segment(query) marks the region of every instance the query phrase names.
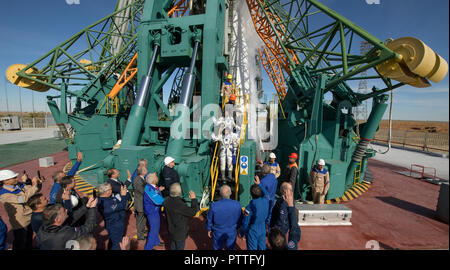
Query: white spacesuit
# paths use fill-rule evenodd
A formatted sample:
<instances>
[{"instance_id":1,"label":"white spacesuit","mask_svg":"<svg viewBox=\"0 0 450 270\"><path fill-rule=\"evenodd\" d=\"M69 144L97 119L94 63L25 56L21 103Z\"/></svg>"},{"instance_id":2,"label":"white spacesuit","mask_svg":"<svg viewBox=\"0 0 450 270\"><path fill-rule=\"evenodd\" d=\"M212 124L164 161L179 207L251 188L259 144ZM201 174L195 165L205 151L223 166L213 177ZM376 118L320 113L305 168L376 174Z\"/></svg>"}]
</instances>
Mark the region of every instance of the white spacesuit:
<instances>
[{"instance_id":1,"label":"white spacesuit","mask_svg":"<svg viewBox=\"0 0 450 270\"><path fill-rule=\"evenodd\" d=\"M221 180L225 181L225 171L227 168L228 174L228 178L232 180L233 178L233 156L237 154L237 149L239 145L240 136L236 133L231 132L236 126L232 118L228 117L224 118L222 117L218 119L213 119L215 126L219 127L218 135L212 134L213 141L220 141L220 151L219 156L220 160Z\"/></svg>"}]
</instances>

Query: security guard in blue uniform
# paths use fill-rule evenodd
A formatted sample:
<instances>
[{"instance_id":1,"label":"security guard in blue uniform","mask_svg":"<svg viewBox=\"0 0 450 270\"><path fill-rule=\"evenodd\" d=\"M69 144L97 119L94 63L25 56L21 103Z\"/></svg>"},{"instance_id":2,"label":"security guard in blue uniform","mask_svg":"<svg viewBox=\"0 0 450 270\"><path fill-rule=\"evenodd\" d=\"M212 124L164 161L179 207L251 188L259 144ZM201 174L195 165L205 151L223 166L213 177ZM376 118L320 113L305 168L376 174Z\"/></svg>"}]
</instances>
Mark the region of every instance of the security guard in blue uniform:
<instances>
[{"instance_id":1,"label":"security guard in blue uniform","mask_svg":"<svg viewBox=\"0 0 450 270\"><path fill-rule=\"evenodd\" d=\"M253 184L250 191L252 198L249 204L244 211L245 216L243 220L243 224L241 228L241 237L245 235L247 243L247 250L266 250L266 223L268 223L269 217L269 201L266 195L267 192L263 186L257 184Z\"/></svg>"},{"instance_id":2,"label":"security guard in blue uniform","mask_svg":"<svg viewBox=\"0 0 450 270\"><path fill-rule=\"evenodd\" d=\"M121 201L115 196L113 196L111 185L108 183L103 183L99 188L99 195L100 195L97 206L99 210L103 216L105 221L105 227L108 232L110 240L108 245L110 250L120 250L120 243L122 240L125 228L125 213L127 205L126 194L127 194L127 190L126 186L122 186L120 191Z\"/></svg>"},{"instance_id":3,"label":"security guard in blue uniform","mask_svg":"<svg viewBox=\"0 0 450 270\"><path fill-rule=\"evenodd\" d=\"M237 230L240 226L242 213L240 203L234 200L230 199L231 193L231 188L227 185L223 185L220 189L220 194L222 199L211 204L208 214L206 227L208 232L208 236L213 239L213 246L214 250L222 250L224 242L227 250L233 250L236 242Z\"/></svg>"}]
</instances>

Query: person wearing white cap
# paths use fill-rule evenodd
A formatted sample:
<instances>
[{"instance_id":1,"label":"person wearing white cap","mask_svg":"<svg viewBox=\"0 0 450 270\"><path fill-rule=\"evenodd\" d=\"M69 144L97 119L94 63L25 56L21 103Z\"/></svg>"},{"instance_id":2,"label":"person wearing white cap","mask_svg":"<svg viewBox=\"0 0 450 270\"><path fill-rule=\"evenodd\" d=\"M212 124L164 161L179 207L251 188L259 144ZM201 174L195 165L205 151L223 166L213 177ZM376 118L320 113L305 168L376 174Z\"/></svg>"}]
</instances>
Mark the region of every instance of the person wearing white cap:
<instances>
[{"instance_id":1,"label":"person wearing white cap","mask_svg":"<svg viewBox=\"0 0 450 270\"><path fill-rule=\"evenodd\" d=\"M276 156L272 151L269 156L269 161L264 163L265 164L267 164L270 168L270 173L274 174L277 179L280 176L281 172L279 165L276 161Z\"/></svg>"},{"instance_id":2,"label":"person wearing white cap","mask_svg":"<svg viewBox=\"0 0 450 270\"><path fill-rule=\"evenodd\" d=\"M164 190L162 191L163 197L167 197L169 194L170 187L173 183L180 182L180 180L179 176L177 172L174 168L175 164L175 159L169 156L167 156L164 160L165 165L163 169L161 174L162 178L162 185L164 186Z\"/></svg>"},{"instance_id":3,"label":"person wearing white cap","mask_svg":"<svg viewBox=\"0 0 450 270\"><path fill-rule=\"evenodd\" d=\"M13 245L13 250L17 250L32 249L32 236L33 232L31 226L31 220L32 210L27 204L28 199L38 191L38 184L40 181L37 176L32 179L32 185L26 185L18 180L18 174L10 170L0 170L0 181L3 185L0 191L0 202L2 202L8 215L10 224L11 224L14 236ZM27 179L28 177L25 173L21 180Z\"/></svg>"},{"instance_id":4,"label":"person wearing white cap","mask_svg":"<svg viewBox=\"0 0 450 270\"><path fill-rule=\"evenodd\" d=\"M330 186L330 182L329 173L325 166L325 162L323 159L319 159L316 164L311 171L309 178L309 183L312 189L312 195L314 204L324 204L326 195L328 191Z\"/></svg>"}]
</instances>

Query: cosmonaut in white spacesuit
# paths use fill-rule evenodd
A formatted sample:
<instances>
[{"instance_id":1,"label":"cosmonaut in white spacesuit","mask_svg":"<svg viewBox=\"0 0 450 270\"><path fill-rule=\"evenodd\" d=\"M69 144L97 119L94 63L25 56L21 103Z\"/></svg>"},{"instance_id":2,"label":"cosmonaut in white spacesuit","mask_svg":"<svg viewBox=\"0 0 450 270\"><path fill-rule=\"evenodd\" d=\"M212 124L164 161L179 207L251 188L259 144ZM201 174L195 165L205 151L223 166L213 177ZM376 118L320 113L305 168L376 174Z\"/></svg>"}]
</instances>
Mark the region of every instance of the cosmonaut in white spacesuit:
<instances>
[{"instance_id":1,"label":"cosmonaut in white spacesuit","mask_svg":"<svg viewBox=\"0 0 450 270\"><path fill-rule=\"evenodd\" d=\"M220 149L219 156L220 160L221 180L225 182L225 170L227 169L228 173L228 177L231 181L233 178L233 158L237 153L237 149L239 145L239 139L240 128L235 126L234 120L230 117L225 118L221 117L218 119L213 118L214 125L218 128L218 135L212 133L212 141L220 141ZM237 128L237 133L232 132L233 128Z\"/></svg>"}]
</instances>

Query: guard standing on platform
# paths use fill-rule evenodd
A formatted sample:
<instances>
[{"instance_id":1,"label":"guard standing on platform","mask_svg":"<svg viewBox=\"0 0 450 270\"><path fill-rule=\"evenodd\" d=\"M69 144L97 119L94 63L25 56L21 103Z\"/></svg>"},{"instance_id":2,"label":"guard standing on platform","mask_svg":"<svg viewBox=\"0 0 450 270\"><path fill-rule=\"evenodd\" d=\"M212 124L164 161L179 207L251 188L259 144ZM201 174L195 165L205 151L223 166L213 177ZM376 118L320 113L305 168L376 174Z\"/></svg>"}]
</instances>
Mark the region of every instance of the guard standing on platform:
<instances>
[{"instance_id":1,"label":"guard standing on platform","mask_svg":"<svg viewBox=\"0 0 450 270\"><path fill-rule=\"evenodd\" d=\"M298 171L298 166L296 162L298 158L298 155L295 153L291 153L289 156L289 163L286 167L285 171L284 172L284 181L282 182L290 182L292 186L294 192L295 192L297 175Z\"/></svg>"},{"instance_id":2,"label":"guard standing on platform","mask_svg":"<svg viewBox=\"0 0 450 270\"><path fill-rule=\"evenodd\" d=\"M236 242L237 230L240 225L242 212L240 203L234 200L230 199L231 193L231 189L227 184L220 187L220 194L222 199L211 204L207 217L207 226L208 236L213 239L213 246L214 250L222 250L224 243L227 250L233 250Z\"/></svg>"},{"instance_id":3,"label":"guard standing on platform","mask_svg":"<svg viewBox=\"0 0 450 270\"><path fill-rule=\"evenodd\" d=\"M111 185L108 183L103 183L98 187L99 195L97 206L99 211L102 215L105 221L105 227L108 232L109 236L109 241L108 246L109 250L120 250L120 243L122 240L125 228L125 213L127 205L126 194L127 196L127 188L122 185L120 195L122 197L120 201L113 195Z\"/></svg>"},{"instance_id":4,"label":"guard standing on platform","mask_svg":"<svg viewBox=\"0 0 450 270\"><path fill-rule=\"evenodd\" d=\"M161 193L161 189L164 190L164 187L158 188L157 184L158 182L158 178L156 173L151 173L153 174L148 174L146 178L147 182L145 189L143 200L144 212L146 216L150 226L150 230L148 234L147 241L144 250L152 250L155 245L161 246L159 237L160 225L160 219L161 207L164 201Z\"/></svg>"},{"instance_id":5,"label":"guard standing on platform","mask_svg":"<svg viewBox=\"0 0 450 270\"><path fill-rule=\"evenodd\" d=\"M227 77L228 80L224 82L221 89L221 94L223 100L224 98L227 102L229 100L230 96L231 95L233 90L232 87L232 76L230 73Z\"/></svg>"},{"instance_id":6,"label":"guard standing on platform","mask_svg":"<svg viewBox=\"0 0 450 270\"><path fill-rule=\"evenodd\" d=\"M281 172L281 170L278 163L276 161L276 156L274 153L270 153L269 157L269 161L264 163L270 167L270 173L274 174L277 179L280 176Z\"/></svg>"},{"instance_id":7,"label":"guard standing on platform","mask_svg":"<svg viewBox=\"0 0 450 270\"><path fill-rule=\"evenodd\" d=\"M38 182L40 182L37 176L32 179L32 185L26 185L22 182L18 182L17 175L19 174L9 170L0 170L0 180L3 184L3 186L0 190L0 203L1 201L8 215L10 224L11 224L14 236L13 245L13 250L19 250L32 249L32 237L33 233L31 225L31 220L32 210L27 204L28 199L38 191ZM25 181L28 177L25 173L21 178Z\"/></svg>"},{"instance_id":8,"label":"guard standing on platform","mask_svg":"<svg viewBox=\"0 0 450 270\"><path fill-rule=\"evenodd\" d=\"M268 223L269 215L269 201L264 194L268 194L267 193L262 186L255 184L251 187L250 191L252 198L249 204L244 211L244 216L243 223L240 234L242 238L244 236L246 237L247 247L248 250L266 250L266 223Z\"/></svg>"},{"instance_id":9,"label":"guard standing on platform","mask_svg":"<svg viewBox=\"0 0 450 270\"><path fill-rule=\"evenodd\" d=\"M319 159L316 166L312 169L308 180L312 188L312 195L314 204L324 204L326 195L329 189L330 183L329 173L325 167L325 162L323 159Z\"/></svg>"},{"instance_id":10,"label":"guard standing on platform","mask_svg":"<svg viewBox=\"0 0 450 270\"><path fill-rule=\"evenodd\" d=\"M163 197L167 197L169 195L170 187L173 183L180 183L180 179L178 174L176 170L174 169L175 163L175 159L169 156L164 159L164 163L165 165L161 173L163 182L164 189L162 192Z\"/></svg>"}]
</instances>

